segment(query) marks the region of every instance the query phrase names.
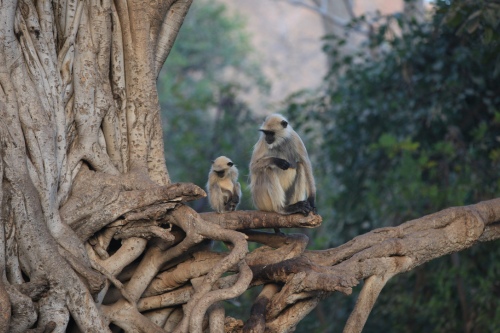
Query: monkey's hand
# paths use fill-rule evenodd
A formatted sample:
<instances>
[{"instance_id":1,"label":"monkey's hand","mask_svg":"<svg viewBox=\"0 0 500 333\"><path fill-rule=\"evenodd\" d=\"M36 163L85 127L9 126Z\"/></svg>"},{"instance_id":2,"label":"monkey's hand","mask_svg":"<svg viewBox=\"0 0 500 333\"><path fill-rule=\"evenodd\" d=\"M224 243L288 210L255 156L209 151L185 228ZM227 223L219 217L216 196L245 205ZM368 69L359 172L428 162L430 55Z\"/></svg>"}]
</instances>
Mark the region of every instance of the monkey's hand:
<instances>
[{"instance_id":1,"label":"monkey's hand","mask_svg":"<svg viewBox=\"0 0 500 333\"><path fill-rule=\"evenodd\" d=\"M237 205L239 202L239 196L235 195L232 195L225 204L224 208L226 212L227 211L233 211L235 210Z\"/></svg>"},{"instance_id":2,"label":"monkey's hand","mask_svg":"<svg viewBox=\"0 0 500 333\"><path fill-rule=\"evenodd\" d=\"M240 199L238 195L234 194L231 199L231 202L236 205L240 202Z\"/></svg>"},{"instance_id":3,"label":"monkey's hand","mask_svg":"<svg viewBox=\"0 0 500 333\"><path fill-rule=\"evenodd\" d=\"M225 206L225 211L235 211L236 207L236 205L234 203L230 202L228 202Z\"/></svg>"},{"instance_id":4,"label":"monkey's hand","mask_svg":"<svg viewBox=\"0 0 500 333\"><path fill-rule=\"evenodd\" d=\"M287 161L283 159L279 158L275 157L277 158L273 158L273 163L278 167L283 170L288 170L286 169L290 168L291 164Z\"/></svg>"},{"instance_id":5,"label":"monkey's hand","mask_svg":"<svg viewBox=\"0 0 500 333\"><path fill-rule=\"evenodd\" d=\"M307 201L310 207L311 207L311 211L315 214L317 214L317 209L315 205L315 198L311 196L311 197L308 198Z\"/></svg>"}]
</instances>

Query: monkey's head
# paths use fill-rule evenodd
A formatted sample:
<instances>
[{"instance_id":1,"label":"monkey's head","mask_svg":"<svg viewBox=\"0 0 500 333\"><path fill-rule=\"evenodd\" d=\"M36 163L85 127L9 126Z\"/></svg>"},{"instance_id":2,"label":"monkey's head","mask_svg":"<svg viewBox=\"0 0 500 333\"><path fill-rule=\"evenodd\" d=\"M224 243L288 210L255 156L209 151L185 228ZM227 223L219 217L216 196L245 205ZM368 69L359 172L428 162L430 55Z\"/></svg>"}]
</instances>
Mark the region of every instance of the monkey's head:
<instances>
[{"instance_id":1,"label":"monkey's head","mask_svg":"<svg viewBox=\"0 0 500 333\"><path fill-rule=\"evenodd\" d=\"M274 147L279 146L285 139L289 137L291 132L291 128L288 123L288 122L282 115L278 114L272 114L266 118L264 122L259 130L263 133L264 138L270 149Z\"/></svg>"},{"instance_id":2,"label":"monkey's head","mask_svg":"<svg viewBox=\"0 0 500 333\"><path fill-rule=\"evenodd\" d=\"M222 178L227 175L228 171L232 168L233 168L234 164L230 159L225 156L221 156L217 158L212 162L212 166L211 168L214 173L220 178Z\"/></svg>"}]
</instances>

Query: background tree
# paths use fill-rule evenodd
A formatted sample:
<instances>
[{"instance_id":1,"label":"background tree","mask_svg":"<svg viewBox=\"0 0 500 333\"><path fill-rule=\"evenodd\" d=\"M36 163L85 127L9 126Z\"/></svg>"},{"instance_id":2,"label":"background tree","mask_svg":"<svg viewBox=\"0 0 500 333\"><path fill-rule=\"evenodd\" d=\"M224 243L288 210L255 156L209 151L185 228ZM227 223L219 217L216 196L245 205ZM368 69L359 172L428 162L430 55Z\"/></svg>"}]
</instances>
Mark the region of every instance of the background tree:
<instances>
[{"instance_id":1,"label":"background tree","mask_svg":"<svg viewBox=\"0 0 500 333\"><path fill-rule=\"evenodd\" d=\"M228 156L237 164L242 179L246 179L251 150L258 137L256 125L260 120L242 97L250 95L257 99L268 91L269 85L256 61L256 52L251 47L248 33L244 30L245 23L243 18L229 13L224 5L213 1L198 1L192 5L179 33L179 39L184 42L175 44L159 76L158 85L160 103L164 117L164 136L166 157L172 179L179 181L190 181L204 188L207 178L207 174L210 167L210 161L223 154ZM205 210L209 208L204 199L196 202L197 211ZM243 209L250 209L249 192L245 192ZM205 28L200 32L200 26Z\"/></svg>"},{"instance_id":2,"label":"background tree","mask_svg":"<svg viewBox=\"0 0 500 333\"><path fill-rule=\"evenodd\" d=\"M280 0L295 6L308 9L318 14L324 27L324 33L327 37L342 38L343 44L334 44L336 53L327 52L328 67L333 66L338 60L339 55L344 56L349 56L360 50L360 44L378 30L378 19L381 15L379 9L382 4L376 1L332 0ZM424 18L426 10L425 11L424 0L404 0L400 2L396 1L390 4L384 3L388 7L396 7L401 4L402 10L401 14L407 19L410 20L414 19L418 21ZM346 28L349 28L350 34L349 38L344 38Z\"/></svg>"},{"instance_id":3,"label":"background tree","mask_svg":"<svg viewBox=\"0 0 500 333\"><path fill-rule=\"evenodd\" d=\"M1 218L0 239L0 332L153 332L290 331L326 296L337 291L348 295L363 280L363 287L345 328L346 332L360 332L384 284L394 275L409 271L435 258L466 249L477 243L500 238L500 199L494 199L469 206L452 208L392 227L375 229L335 248L324 250L305 250L309 239L303 234L275 234L250 229L316 227L323 221L320 215L283 215L253 211L241 211L224 214L198 213L184 203L205 196L202 189L191 183L172 183L165 165L159 102L155 83L191 2L184 0L158 2L128 1L9 1L0 2L0 173L2 181L0 196ZM223 301L235 298L254 286L259 292L246 321L226 316ZM213 250L212 242L219 242L218 251Z\"/></svg>"},{"instance_id":4,"label":"background tree","mask_svg":"<svg viewBox=\"0 0 500 333\"><path fill-rule=\"evenodd\" d=\"M320 233L330 237L315 238L319 247L338 245L359 234L375 228L394 225L451 206L466 205L499 195L500 190L497 178L500 92L496 83L500 77L500 56L498 4L489 1L475 3L438 1L431 21L419 21L396 15L376 18L380 29L357 53L342 56L337 47L345 43L345 39L331 37L332 45L326 49L334 60L329 76L334 78L314 98L304 102L299 98L292 100L288 112L302 122L301 131L309 133L308 141L318 143L310 154L316 159L318 183L331 184L320 188L321 208L323 217L338 223L325 225ZM484 244L461 253L437 260L411 273L394 279L387 291L382 294L368 324L368 331L395 329L407 331L471 332L475 331L494 332L499 325L497 312L492 308L500 293L496 282L500 274L500 267L496 263L500 254L496 246ZM346 312L332 308L327 311L343 318ZM329 331L339 331L338 327L325 323ZM365 24L356 21L353 26ZM339 299L334 298L337 309Z\"/></svg>"}]
</instances>

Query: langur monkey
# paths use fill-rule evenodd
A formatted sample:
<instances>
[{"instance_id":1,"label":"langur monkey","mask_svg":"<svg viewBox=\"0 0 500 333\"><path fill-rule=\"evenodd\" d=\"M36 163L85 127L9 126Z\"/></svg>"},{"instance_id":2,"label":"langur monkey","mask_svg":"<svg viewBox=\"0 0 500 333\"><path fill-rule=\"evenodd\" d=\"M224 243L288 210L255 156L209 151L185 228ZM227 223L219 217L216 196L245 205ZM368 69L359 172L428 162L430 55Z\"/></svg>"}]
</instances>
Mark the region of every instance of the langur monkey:
<instances>
[{"instance_id":1,"label":"langur monkey","mask_svg":"<svg viewBox=\"0 0 500 333\"><path fill-rule=\"evenodd\" d=\"M212 165L208 177L208 181L206 185L210 205L216 212L221 213L235 210L240 201L241 195L241 187L238 181L238 170L232 161L225 156L220 156L212 162Z\"/></svg>"},{"instance_id":2,"label":"langur monkey","mask_svg":"<svg viewBox=\"0 0 500 333\"><path fill-rule=\"evenodd\" d=\"M260 129L261 133L260 137L254 148L250 164L250 187L254 204L260 210L277 212L283 214L301 213L306 215L310 212L316 213L315 201L316 189L311 166L307 151L300 137L291 127L288 122L282 115L272 114L266 118Z\"/></svg>"}]
</instances>

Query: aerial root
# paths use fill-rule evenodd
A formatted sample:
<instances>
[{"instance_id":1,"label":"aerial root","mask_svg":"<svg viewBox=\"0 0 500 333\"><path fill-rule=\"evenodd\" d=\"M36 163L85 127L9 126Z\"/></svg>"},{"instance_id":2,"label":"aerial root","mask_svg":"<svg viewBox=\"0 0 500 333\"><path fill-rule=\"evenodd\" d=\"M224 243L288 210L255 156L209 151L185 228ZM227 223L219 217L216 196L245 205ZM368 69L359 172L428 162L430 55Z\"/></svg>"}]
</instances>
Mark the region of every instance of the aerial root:
<instances>
[{"instance_id":1,"label":"aerial root","mask_svg":"<svg viewBox=\"0 0 500 333\"><path fill-rule=\"evenodd\" d=\"M133 298L130 296L124 287L122 283L103 267L98 263L95 261L91 260L92 268L103 275L104 276L119 290L124 299L133 304L134 302Z\"/></svg>"},{"instance_id":2,"label":"aerial root","mask_svg":"<svg viewBox=\"0 0 500 333\"><path fill-rule=\"evenodd\" d=\"M5 332L24 332L29 328L35 323L37 319L37 315L34 304L31 298L25 295L18 290L13 286L5 283L5 289L8 295L8 300L7 305L10 302L11 311L9 312L10 316L10 321L7 326Z\"/></svg>"},{"instance_id":3,"label":"aerial root","mask_svg":"<svg viewBox=\"0 0 500 333\"><path fill-rule=\"evenodd\" d=\"M252 279L252 273L249 267L243 259L239 265L239 273L238 279L232 287L228 288L211 291L205 294L193 308L190 321L190 328L189 332L202 332L202 324L203 318L209 307L217 302L235 297L240 295L245 291L246 291Z\"/></svg>"},{"instance_id":4,"label":"aerial root","mask_svg":"<svg viewBox=\"0 0 500 333\"><path fill-rule=\"evenodd\" d=\"M284 333L292 331L300 321L316 307L319 302L321 298L319 296L303 300L298 302L285 309L278 317L271 321L266 324L266 332L279 333Z\"/></svg>"},{"instance_id":5,"label":"aerial root","mask_svg":"<svg viewBox=\"0 0 500 333\"><path fill-rule=\"evenodd\" d=\"M248 247L245 235L231 230L224 229L215 224L205 221L195 212L187 206L182 206L171 213L172 223L180 227L186 232L187 236L204 239L206 238L231 243L232 248L228 255L224 257L214 265L204 278L202 286L195 292L191 299L184 307L184 317L182 321L176 329L176 332L201 332L203 317L209 306L218 301L222 293L215 291L211 292L212 288L220 276L238 263L240 271L239 278L233 287L233 289L229 288L226 292L231 294L231 291L242 293L248 286L251 280L251 274L247 264L242 262L248 251ZM246 283L246 287L242 289L241 285ZM208 298L203 298L207 295Z\"/></svg>"},{"instance_id":6,"label":"aerial root","mask_svg":"<svg viewBox=\"0 0 500 333\"><path fill-rule=\"evenodd\" d=\"M224 332L225 315L225 311L224 307L221 302L217 302L210 306L208 310L207 311L209 319L209 328L210 332Z\"/></svg>"},{"instance_id":7,"label":"aerial root","mask_svg":"<svg viewBox=\"0 0 500 333\"><path fill-rule=\"evenodd\" d=\"M260 333L265 331L266 323L266 315L268 306L272 297L278 292L279 288L278 284L271 283L265 285L260 293L257 297L251 309L251 313L249 318L242 329L243 333Z\"/></svg>"},{"instance_id":8,"label":"aerial root","mask_svg":"<svg viewBox=\"0 0 500 333\"><path fill-rule=\"evenodd\" d=\"M59 247L59 251L61 255L70 265L78 274L84 278L90 292L94 294L98 292L103 289L106 281L105 277L97 271L94 270L90 267L86 267L80 260L70 253Z\"/></svg>"},{"instance_id":9,"label":"aerial root","mask_svg":"<svg viewBox=\"0 0 500 333\"><path fill-rule=\"evenodd\" d=\"M34 329L29 329L24 333L49 333L53 332L56 328L56 323L52 321L49 321L45 326Z\"/></svg>"}]
</instances>

